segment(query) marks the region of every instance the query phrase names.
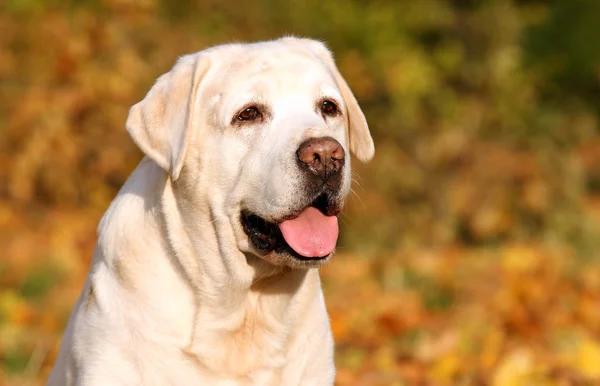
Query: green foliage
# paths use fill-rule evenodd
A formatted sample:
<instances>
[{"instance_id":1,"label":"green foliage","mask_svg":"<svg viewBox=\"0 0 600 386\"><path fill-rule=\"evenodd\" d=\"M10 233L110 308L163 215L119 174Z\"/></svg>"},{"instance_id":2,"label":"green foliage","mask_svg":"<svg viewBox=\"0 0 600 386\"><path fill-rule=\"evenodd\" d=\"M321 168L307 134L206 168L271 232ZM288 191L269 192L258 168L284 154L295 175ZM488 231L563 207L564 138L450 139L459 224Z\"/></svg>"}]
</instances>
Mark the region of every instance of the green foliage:
<instances>
[{"instance_id":1,"label":"green foliage","mask_svg":"<svg viewBox=\"0 0 600 386\"><path fill-rule=\"evenodd\" d=\"M3 361L3 365L8 372L13 373L22 373L25 369L28 362L29 357L29 353L25 350L16 348L7 352L5 356Z\"/></svg>"},{"instance_id":2,"label":"green foliage","mask_svg":"<svg viewBox=\"0 0 600 386\"><path fill-rule=\"evenodd\" d=\"M18 289L20 295L27 299L34 300L39 299L55 286L59 284L62 279L62 273L59 268L51 264L46 264L41 267L35 268L29 273Z\"/></svg>"}]
</instances>

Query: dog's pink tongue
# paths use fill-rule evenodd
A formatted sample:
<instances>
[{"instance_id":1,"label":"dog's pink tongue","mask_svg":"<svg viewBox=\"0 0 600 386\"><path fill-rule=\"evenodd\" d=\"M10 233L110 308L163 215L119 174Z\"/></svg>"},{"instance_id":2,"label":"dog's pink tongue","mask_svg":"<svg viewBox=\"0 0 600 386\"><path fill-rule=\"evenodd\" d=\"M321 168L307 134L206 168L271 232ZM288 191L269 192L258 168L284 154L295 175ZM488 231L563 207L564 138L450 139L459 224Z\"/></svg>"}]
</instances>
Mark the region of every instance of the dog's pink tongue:
<instances>
[{"instance_id":1,"label":"dog's pink tongue","mask_svg":"<svg viewBox=\"0 0 600 386\"><path fill-rule=\"evenodd\" d=\"M290 247L299 254L305 257L323 257L331 253L335 248L339 232L337 216L326 216L317 209L313 207L308 207L297 217L293 219L284 221L278 225L284 238Z\"/></svg>"}]
</instances>

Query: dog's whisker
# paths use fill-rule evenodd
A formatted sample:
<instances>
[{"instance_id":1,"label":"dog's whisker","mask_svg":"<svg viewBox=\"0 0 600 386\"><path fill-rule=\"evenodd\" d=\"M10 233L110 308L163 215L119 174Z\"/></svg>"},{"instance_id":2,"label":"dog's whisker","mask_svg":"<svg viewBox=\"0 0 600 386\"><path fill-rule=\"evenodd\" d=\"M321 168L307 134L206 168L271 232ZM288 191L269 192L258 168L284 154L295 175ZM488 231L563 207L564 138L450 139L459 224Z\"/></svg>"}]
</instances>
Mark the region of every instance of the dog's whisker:
<instances>
[{"instance_id":1,"label":"dog's whisker","mask_svg":"<svg viewBox=\"0 0 600 386\"><path fill-rule=\"evenodd\" d=\"M364 190L360 183L353 178L352 180L355 185L364 193Z\"/></svg>"},{"instance_id":2,"label":"dog's whisker","mask_svg":"<svg viewBox=\"0 0 600 386\"><path fill-rule=\"evenodd\" d=\"M361 197L355 192L357 191L353 191L355 190L351 188L350 191L352 195L358 199L360 205L364 207L364 202L363 202Z\"/></svg>"},{"instance_id":3,"label":"dog's whisker","mask_svg":"<svg viewBox=\"0 0 600 386\"><path fill-rule=\"evenodd\" d=\"M214 224L215 222L223 220L227 220L229 218L226 216L218 216L211 220L210 224Z\"/></svg>"}]
</instances>

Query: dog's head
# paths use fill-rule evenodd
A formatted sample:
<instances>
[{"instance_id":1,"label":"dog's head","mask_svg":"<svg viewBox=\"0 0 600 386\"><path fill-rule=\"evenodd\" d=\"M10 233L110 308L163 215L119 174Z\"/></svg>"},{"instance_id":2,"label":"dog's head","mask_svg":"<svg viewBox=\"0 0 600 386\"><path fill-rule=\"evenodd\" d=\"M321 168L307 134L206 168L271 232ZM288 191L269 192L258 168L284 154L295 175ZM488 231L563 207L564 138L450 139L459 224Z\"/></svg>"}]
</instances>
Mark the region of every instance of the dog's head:
<instances>
[{"instance_id":1,"label":"dog's head","mask_svg":"<svg viewBox=\"0 0 600 386\"><path fill-rule=\"evenodd\" d=\"M145 99L132 108L126 125L135 142L150 158L167 171L187 203L186 210L194 211L202 200L211 203L210 213L216 221L228 223L238 248L245 253L253 253L272 263L294 267L314 267L324 263L334 250L338 234L337 216L350 189L350 152L364 163L373 157L374 147L365 118L354 96L337 69L330 53L322 43L308 39L284 38L275 41L251 44L235 44L215 47L195 54L182 57L170 72L160 77Z\"/></svg>"}]
</instances>

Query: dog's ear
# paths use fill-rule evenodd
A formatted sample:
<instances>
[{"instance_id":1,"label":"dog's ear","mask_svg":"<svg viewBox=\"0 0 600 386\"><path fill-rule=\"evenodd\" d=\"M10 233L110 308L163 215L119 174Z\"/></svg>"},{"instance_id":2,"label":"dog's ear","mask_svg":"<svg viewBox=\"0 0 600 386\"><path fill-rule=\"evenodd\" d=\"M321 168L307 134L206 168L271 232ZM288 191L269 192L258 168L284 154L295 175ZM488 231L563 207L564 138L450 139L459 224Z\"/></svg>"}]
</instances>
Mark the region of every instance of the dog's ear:
<instances>
[{"instance_id":1,"label":"dog's ear","mask_svg":"<svg viewBox=\"0 0 600 386\"><path fill-rule=\"evenodd\" d=\"M366 119L354 95L346 82L338 70L333 57L328 48L321 42L311 39L283 38L292 43L299 43L304 45L328 66L342 94L347 110L347 123L349 130L349 144L351 152L363 163L367 163L373 158L375 150L373 140L370 133Z\"/></svg>"},{"instance_id":2,"label":"dog's ear","mask_svg":"<svg viewBox=\"0 0 600 386\"><path fill-rule=\"evenodd\" d=\"M181 57L170 71L160 77L142 101L133 106L130 110L126 125L127 129L137 146L149 157L170 174L172 180L176 180L181 170L186 151L190 127L194 121L193 116L197 92L199 86L210 65L209 59L204 54L193 54Z\"/></svg>"}]
</instances>

